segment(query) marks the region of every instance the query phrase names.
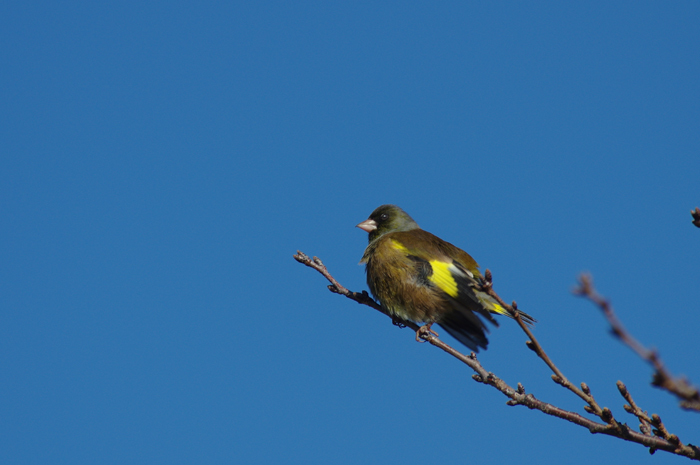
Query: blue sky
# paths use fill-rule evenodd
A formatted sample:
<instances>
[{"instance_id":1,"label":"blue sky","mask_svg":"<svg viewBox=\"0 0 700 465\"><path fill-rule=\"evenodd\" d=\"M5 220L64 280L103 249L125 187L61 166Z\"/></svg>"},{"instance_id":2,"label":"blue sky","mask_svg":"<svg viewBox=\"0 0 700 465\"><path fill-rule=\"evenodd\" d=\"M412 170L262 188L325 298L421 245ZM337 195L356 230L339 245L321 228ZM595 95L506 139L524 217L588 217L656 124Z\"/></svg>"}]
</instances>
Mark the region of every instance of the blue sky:
<instances>
[{"instance_id":1,"label":"blue sky","mask_svg":"<svg viewBox=\"0 0 700 465\"><path fill-rule=\"evenodd\" d=\"M534 333L572 382L587 381L599 402L633 427L638 423L624 411L614 383L621 378L642 408L657 413L684 442L699 443L697 414L679 411L672 396L649 386L651 369L610 336L598 310L570 294L578 273L589 270L630 331L646 345L658 347L670 370L700 383L697 334L698 230L691 225L689 210L700 205L700 5L696 2L531 2L334 2L166 2L27 2L0 6L0 218L0 455L5 464L182 463L487 463L561 461L565 463L672 463L683 459L605 437L522 407L508 407L502 394L474 382L468 369L377 313L326 291L324 278L291 259L297 249L321 257L341 283L353 290L367 289L360 260L367 235L354 227L381 203L398 203L423 227L466 250L493 273L497 292L540 320ZM511 321L502 321L479 360L512 385L520 381L537 397L583 414L582 403L551 381L547 368L524 345L525 337Z\"/></svg>"}]
</instances>

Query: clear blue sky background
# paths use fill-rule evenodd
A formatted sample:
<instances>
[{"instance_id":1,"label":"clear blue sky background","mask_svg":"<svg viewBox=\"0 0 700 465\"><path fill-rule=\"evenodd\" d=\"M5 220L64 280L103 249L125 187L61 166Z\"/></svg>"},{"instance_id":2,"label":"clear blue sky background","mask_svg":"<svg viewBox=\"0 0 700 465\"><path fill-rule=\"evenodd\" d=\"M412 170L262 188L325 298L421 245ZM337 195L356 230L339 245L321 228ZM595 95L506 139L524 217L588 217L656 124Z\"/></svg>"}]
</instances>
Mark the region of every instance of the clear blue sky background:
<instances>
[{"instance_id":1,"label":"clear blue sky background","mask_svg":"<svg viewBox=\"0 0 700 465\"><path fill-rule=\"evenodd\" d=\"M497 291L539 319L535 334L571 380L588 382L598 400L635 428L637 420L625 413L614 383L622 378L642 407L658 414L684 442L700 443L699 415L680 411L670 395L649 386L651 369L610 336L598 310L570 293L579 272L588 270L630 330L645 344L659 348L670 369L700 383L698 298L700 231L691 225L689 210L700 204L700 4L696 2L425 2L140 2L25 2L4 2L0 10L0 459L6 464L377 463L676 463L686 460L606 437L521 407L508 407L502 394L474 382L468 369L379 314L326 291L324 278L291 259L297 249L322 258L341 283L354 290L366 289L360 260L367 234L353 227L381 203L398 203L428 230L460 246L493 271ZM539 398L584 414L581 401L550 381L548 369L524 346L525 335L505 319L479 360L511 384L521 382Z\"/></svg>"}]
</instances>

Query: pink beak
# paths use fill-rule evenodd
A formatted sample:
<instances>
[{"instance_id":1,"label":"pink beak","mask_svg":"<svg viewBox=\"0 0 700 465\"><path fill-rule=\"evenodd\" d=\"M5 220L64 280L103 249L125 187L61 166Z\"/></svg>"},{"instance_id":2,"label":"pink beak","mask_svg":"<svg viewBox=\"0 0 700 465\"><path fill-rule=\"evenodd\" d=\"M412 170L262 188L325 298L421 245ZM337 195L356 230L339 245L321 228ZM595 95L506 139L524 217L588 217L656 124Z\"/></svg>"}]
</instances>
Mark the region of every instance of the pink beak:
<instances>
[{"instance_id":1,"label":"pink beak","mask_svg":"<svg viewBox=\"0 0 700 465\"><path fill-rule=\"evenodd\" d=\"M370 219L368 219L355 226L369 233L376 229L377 229L377 224L374 220Z\"/></svg>"}]
</instances>

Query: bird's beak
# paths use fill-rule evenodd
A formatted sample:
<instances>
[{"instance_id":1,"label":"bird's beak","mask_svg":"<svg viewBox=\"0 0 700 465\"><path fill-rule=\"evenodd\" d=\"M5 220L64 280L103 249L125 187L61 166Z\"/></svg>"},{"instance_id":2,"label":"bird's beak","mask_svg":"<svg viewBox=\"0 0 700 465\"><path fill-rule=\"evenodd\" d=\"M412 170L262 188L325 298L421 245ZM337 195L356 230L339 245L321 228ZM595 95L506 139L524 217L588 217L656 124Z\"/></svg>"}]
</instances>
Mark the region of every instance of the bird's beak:
<instances>
[{"instance_id":1,"label":"bird's beak","mask_svg":"<svg viewBox=\"0 0 700 465\"><path fill-rule=\"evenodd\" d=\"M376 229L377 229L377 222L371 219L368 219L355 226L369 233Z\"/></svg>"}]
</instances>

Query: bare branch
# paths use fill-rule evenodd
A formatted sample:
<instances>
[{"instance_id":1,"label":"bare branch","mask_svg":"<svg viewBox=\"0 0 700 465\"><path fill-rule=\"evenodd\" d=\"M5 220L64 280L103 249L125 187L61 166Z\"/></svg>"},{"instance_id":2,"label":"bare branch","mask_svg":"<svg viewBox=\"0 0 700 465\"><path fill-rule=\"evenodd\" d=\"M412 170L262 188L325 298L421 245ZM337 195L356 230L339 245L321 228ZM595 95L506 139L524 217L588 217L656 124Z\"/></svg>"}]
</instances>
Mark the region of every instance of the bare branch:
<instances>
[{"instance_id":1,"label":"bare branch","mask_svg":"<svg viewBox=\"0 0 700 465\"><path fill-rule=\"evenodd\" d=\"M483 290L491 295L511 313L530 339L527 345L554 371L553 380L575 393L587 402L586 410L602 419L603 423L596 422L571 411L565 410L538 399L532 394L527 394L522 384L518 383L517 388L513 388L500 378L482 366L473 352L469 355L464 355L439 339L429 331L416 332L420 338L441 349L470 367L476 373L471 377L476 381L493 387L510 399L505 403L510 406L523 405L534 410L538 410L548 415L563 419L586 428L592 433L608 435L639 444L649 448L650 452L661 450L700 461L700 448L689 444L684 446L676 436L668 433L658 416L654 415L650 418L636 406L623 384L617 383L622 394L621 384L624 389L623 397L631 404L628 406L646 428L640 428L641 432L634 431L625 424L616 421L608 408L600 408L593 398L587 385L583 382L580 389L572 384L554 364L518 314L516 304L508 305L492 290L491 272L486 272L487 279L483 284ZM318 257L311 258L299 251L293 256L297 261L316 270L332 283L328 287L332 292L344 295L354 301L371 307L388 316L387 312L364 291L360 293L349 291L334 279ZM416 331L420 328L414 322L394 322L394 324L405 325ZM654 434L648 432L652 425Z\"/></svg>"},{"instance_id":2,"label":"bare branch","mask_svg":"<svg viewBox=\"0 0 700 465\"><path fill-rule=\"evenodd\" d=\"M640 422L639 428L641 432L647 435L651 435L651 420L646 411L642 411L637 405L632 398L626 387L622 381L617 381L617 387L621 394L629 404L622 405L627 412L637 416Z\"/></svg>"},{"instance_id":3,"label":"bare branch","mask_svg":"<svg viewBox=\"0 0 700 465\"><path fill-rule=\"evenodd\" d=\"M382 307L371 298L366 291L359 293L350 291L337 282L330 274L325 266L319 258L314 256L312 260L305 254L299 251L293 257L299 262L316 270L332 283L327 287L331 292L343 295L358 303L369 306L389 316Z\"/></svg>"},{"instance_id":4,"label":"bare branch","mask_svg":"<svg viewBox=\"0 0 700 465\"><path fill-rule=\"evenodd\" d=\"M552 361L534 336L531 330L522 320L517 309L517 305L515 301L510 305L506 304L493 289L492 274L489 269L485 271L485 281L482 285L481 290L491 296L502 306L508 310L510 314L516 320L523 331L527 334L529 341L526 341L526 345L538 355L547 365L553 371L552 379L554 382L570 390L586 402L589 408L587 411L603 419L603 409L597 404L585 383L582 383L582 389L580 389L570 382ZM611 415L608 419L606 415L605 421L609 424L614 421Z\"/></svg>"},{"instance_id":5,"label":"bare branch","mask_svg":"<svg viewBox=\"0 0 700 465\"><path fill-rule=\"evenodd\" d=\"M686 379L681 377L675 378L669 373L657 352L646 348L633 337L624 327L614 312L608 300L598 294L593 285L592 278L588 275L584 274L579 277L579 285L574 289L573 293L589 300L600 308L611 327L612 334L619 339L653 367L655 371L652 380L651 384L672 393L681 400L680 407L689 410L700 411L700 392Z\"/></svg>"}]
</instances>

